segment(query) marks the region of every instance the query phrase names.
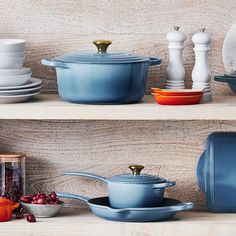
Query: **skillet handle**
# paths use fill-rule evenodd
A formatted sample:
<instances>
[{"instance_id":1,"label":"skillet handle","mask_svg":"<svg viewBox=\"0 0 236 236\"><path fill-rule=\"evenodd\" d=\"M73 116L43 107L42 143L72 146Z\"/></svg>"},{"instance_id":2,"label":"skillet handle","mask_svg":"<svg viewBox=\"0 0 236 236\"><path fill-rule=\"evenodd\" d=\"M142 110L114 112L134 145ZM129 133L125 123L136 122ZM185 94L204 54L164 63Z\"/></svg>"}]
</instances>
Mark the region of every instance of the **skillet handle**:
<instances>
[{"instance_id":1,"label":"skillet handle","mask_svg":"<svg viewBox=\"0 0 236 236\"><path fill-rule=\"evenodd\" d=\"M44 65L51 67L57 67L67 69L70 67L66 66L66 63L59 62L54 60L48 59L42 59L41 63Z\"/></svg>"},{"instance_id":2,"label":"skillet handle","mask_svg":"<svg viewBox=\"0 0 236 236\"><path fill-rule=\"evenodd\" d=\"M84 196L68 193L62 192L58 192L56 193L58 197L65 198L73 199L77 199L82 201L88 203L88 200L89 202L90 198Z\"/></svg>"},{"instance_id":3,"label":"skillet handle","mask_svg":"<svg viewBox=\"0 0 236 236\"><path fill-rule=\"evenodd\" d=\"M175 207L176 210L178 211L182 211L189 210L194 208L194 203L192 202L187 202L185 203L181 203L176 206Z\"/></svg>"},{"instance_id":4,"label":"skillet handle","mask_svg":"<svg viewBox=\"0 0 236 236\"><path fill-rule=\"evenodd\" d=\"M104 177L97 175L89 173L83 172L67 172L63 173L63 175L76 176L88 177L90 178L97 179L106 183L107 183L107 179Z\"/></svg>"},{"instance_id":5,"label":"skillet handle","mask_svg":"<svg viewBox=\"0 0 236 236\"><path fill-rule=\"evenodd\" d=\"M149 66L152 66L157 65L162 63L162 59L157 57L150 57Z\"/></svg>"},{"instance_id":6,"label":"skillet handle","mask_svg":"<svg viewBox=\"0 0 236 236\"><path fill-rule=\"evenodd\" d=\"M175 186L176 182L174 181L165 181L167 182L156 184L155 183L153 189L158 189L168 187Z\"/></svg>"}]
</instances>

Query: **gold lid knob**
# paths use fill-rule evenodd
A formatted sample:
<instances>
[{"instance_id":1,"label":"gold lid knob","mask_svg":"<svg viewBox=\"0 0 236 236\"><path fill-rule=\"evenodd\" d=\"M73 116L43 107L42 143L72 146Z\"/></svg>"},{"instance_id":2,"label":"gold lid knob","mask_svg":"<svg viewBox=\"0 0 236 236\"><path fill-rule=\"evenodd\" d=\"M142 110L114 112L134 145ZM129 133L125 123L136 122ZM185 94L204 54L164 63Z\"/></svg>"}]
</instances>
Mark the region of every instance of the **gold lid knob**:
<instances>
[{"instance_id":1,"label":"gold lid knob","mask_svg":"<svg viewBox=\"0 0 236 236\"><path fill-rule=\"evenodd\" d=\"M105 53L107 52L107 48L110 47L108 46L112 44L112 41L108 40L97 40L93 41L93 44L97 47L98 51L98 53Z\"/></svg>"},{"instance_id":2,"label":"gold lid knob","mask_svg":"<svg viewBox=\"0 0 236 236\"><path fill-rule=\"evenodd\" d=\"M140 175L140 173L142 170L143 168L144 170L144 166L140 165L130 165L129 168L135 176Z\"/></svg>"}]
</instances>

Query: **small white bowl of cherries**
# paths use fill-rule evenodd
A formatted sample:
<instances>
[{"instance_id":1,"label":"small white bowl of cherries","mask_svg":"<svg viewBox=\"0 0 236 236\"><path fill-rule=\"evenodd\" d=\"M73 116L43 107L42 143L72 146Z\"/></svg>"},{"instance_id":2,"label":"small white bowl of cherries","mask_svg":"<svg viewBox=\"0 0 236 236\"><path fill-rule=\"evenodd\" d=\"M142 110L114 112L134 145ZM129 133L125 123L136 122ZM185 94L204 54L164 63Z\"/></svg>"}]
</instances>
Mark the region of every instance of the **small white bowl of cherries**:
<instances>
[{"instance_id":1,"label":"small white bowl of cherries","mask_svg":"<svg viewBox=\"0 0 236 236\"><path fill-rule=\"evenodd\" d=\"M57 196L55 192L51 192L50 194L40 193L40 192L34 195L26 194L28 195L21 196L20 201L21 206L29 213L27 217L27 221L31 222L35 222L36 221L35 217L41 218L46 217L52 217L56 215L63 206L64 202L60 200ZM16 218L24 218L24 216L22 210L16 214Z\"/></svg>"}]
</instances>

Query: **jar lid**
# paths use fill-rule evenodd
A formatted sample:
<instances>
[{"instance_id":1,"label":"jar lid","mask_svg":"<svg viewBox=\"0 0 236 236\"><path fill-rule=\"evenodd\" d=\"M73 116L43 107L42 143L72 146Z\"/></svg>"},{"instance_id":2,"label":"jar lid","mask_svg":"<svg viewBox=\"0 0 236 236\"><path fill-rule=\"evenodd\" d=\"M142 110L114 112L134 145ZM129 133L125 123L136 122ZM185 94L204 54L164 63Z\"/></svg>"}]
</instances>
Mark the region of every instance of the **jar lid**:
<instances>
[{"instance_id":1,"label":"jar lid","mask_svg":"<svg viewBox=\"0 0 236 236\"><path fill-rule=\"evenodd\" d=\"M0 153L0 162L20 162L22 158L26 157L26 154L22 153Z\"/></svg>"},{"instance_id":2,"label":"jar lid","mask_svg":"<svg viewBox=\"0 0 236 236\"><path fill-rule=\"evenodd\" d=\"M96 40L92 43L98 48L97 52L91 51L84 51L67 54L60 56L55 58L55 61L57 61L65 63L69 63L90 64L105 64L130 63L134 63L150 61L150 58L146 57L137 56L130 53L121 52L115 51L111 51L107 52L107 50L108 46L113 43L109 40Z\"/></svg>"},{"instance_id":3,"label":"jar lid","mask_svg":"<svg viewBox=\"0 0 236 236\"><path fill-rule=\"evenodd\" d=\"M109 180L114 181L128 183L144 183L142 184L161 183L166 182L166 179L160 177L155 175L144 174L140 174L141 170L145 167L144 166L138 165L131 165L129 167L133 173L131 174L126 173L124 174L116 175L109 179Z\"/></svg>"}]
</instances>

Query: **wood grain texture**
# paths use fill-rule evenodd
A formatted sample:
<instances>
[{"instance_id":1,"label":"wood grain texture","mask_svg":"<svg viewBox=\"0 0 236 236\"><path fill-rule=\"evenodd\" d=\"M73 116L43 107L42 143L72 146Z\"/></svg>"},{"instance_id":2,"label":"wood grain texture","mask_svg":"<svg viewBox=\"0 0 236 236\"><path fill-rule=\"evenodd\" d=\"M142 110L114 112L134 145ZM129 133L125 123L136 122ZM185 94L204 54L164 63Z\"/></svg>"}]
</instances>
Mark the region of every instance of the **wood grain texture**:
<instances>
[{"instance_id":1,"label":"wood grain texture","mask_svg":"<svg viewBox=\"0 0 236 236\"><path fill-rule=\"evenodd\" d=\"M25 219L19 220L14 220L1 224L0 236L15 236L17 231L17 236L23 236L27 235L34 236L93 236L110 236L112 231L112 236L157 236L190 236L235 236L236 230L235 222L236 218L235 214L215 214L199 212L180 212L171 220L163 222L135 223L114 222L101 219L95 216L87 210L80 209L75 211L65 211L60 213L58 217L48 218L38 218L36 224L30 224L25 222Z\"/></svg>"},{"instance_id":2,"label":"wood grain texture","mask_svg":"<svg viewBox=\"0 0 236 236\"><path fill-rule=\"evenodd\" d=\"M191 40L192 35L197 32L199 28L205 27L213 40L211 45L210 62L210 66L213 74L218 74L224 72L221 56L221 51L223 40L227 31L236 20L236 11L235 0L221 1L223 0L203 0L199 1L191 0L162 0L158 1L154 0L100 0L96 1L90 0L23 0L11 0L13 1L2 0L0 6L0 37L24 38L27 40L26 61L26 66L32 67L34 76L44 78L44 92L49 93L55 93L57 89L55 74L54 70L41 65L40 62L42 58L53 57L66 52L77 51L83 49L93 49L91 42L97 38L107 38L113 40L113 44L111 49L131 52L142 55L160 55L163 59L163 65L150 68L147 90L148 94L151 86L164 86L165 78L165 71L168 59L167 43L165 38L167 33L171 30L174 25L180 25L182 29L188 36L183 56L183 60L186 70L186 85L191 87L191 73L194 63L193 46ZM231 93L227 85L212 82L213 94L227 94Z\"/></svg>"},{"instance_id":3,"label":"wood grain texture","mask_svg":"<svg viewBox=\"0 0 236 236\"><path fill-rule=\"evenodd\" d=\"M212 103L205 103L187 106L165 106L157 104L152 95L146 95L141 103L114 105L96 105L76 104L62 101L57 94L45 94L43 95L39 95L26 103L8 104L2 104L0 107L0 119L18 120L16 119L25 120L76 120L74 121L83 120L126 120L133 121L131 120L151 121L149 120L158 121L181 121L186 120L190 121L194 120L205 121L209 120L228 121L236 121L236 96L214 96Z\"/></svg>"},{"instance_id":4,"label":"wood grain texture","mask_svg":"<svg viewBox=\"0 0 236 236\"><path fill-rule=\"evenodd\" d=\"M206 137L210 133L216 131L236 131L236 127L235 122L208 121L177 121L173 122L157 121L85 121L78 122L66 121L7 121L2 120L0 124L1 135L0 138L0 151L19 151L28 153L27 162L27 192L47 191L48 192L52 190L73 192L93 197L107 194L105 184L94 180L89 180L85 178L62 176L63 171L83 171L90 172L105 176L109 176L128 171L127 166L133 163L137 163L145 165L145 171L152 174L157 174L171 180L176 180L177 184L175 187L167 189L167 196L179 199L185 201L194 201L196 205L196 209L206 209L204 197L199 188L196 182L195 173L196 166L200 155L204 149ZM69 207L79 207L82 205L77 201L67 201Z\"/></svg>"}]
</instances>

